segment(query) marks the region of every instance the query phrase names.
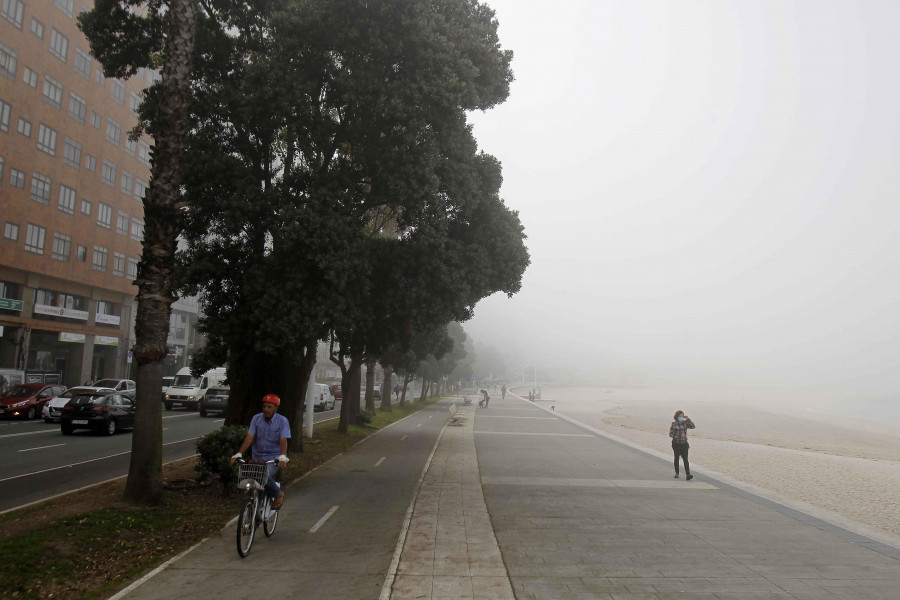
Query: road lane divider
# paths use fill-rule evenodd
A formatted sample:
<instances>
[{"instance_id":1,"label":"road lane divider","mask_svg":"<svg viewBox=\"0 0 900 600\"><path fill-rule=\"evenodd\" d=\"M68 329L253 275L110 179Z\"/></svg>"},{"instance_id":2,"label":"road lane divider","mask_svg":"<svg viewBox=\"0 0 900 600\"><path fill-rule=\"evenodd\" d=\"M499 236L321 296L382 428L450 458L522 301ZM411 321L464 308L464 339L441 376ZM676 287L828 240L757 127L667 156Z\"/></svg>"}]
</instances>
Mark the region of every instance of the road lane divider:
<instances>
[{"instance_id":1,"label":"road lane divider","mask_svg":"<svg viewBox=\"0 0 900 600\"><path fill-rule=\"evenodd\" d=\"M381 465L382 463L386 458L386 457L382 456L374 465L374 467L377 467Z\"/></svg>"},{"instance_id":2,"label":"road lane divider","mask_svg":"<svg viewBox=\"0 0 900 600\"><path fill-rule=\"evenodd\" d=\"M339 506L333 506L309 531L309 533L314 533L320 529L324 524L339 508Z\"/></svg>"},{"instance_id":3,"label":"road lane divider","mask_svg":"<svg viewBox=\"0 0 900 600\"><path fill-rule=\"evenodd\" d=\"M23 449L18 450L18 452L26 452L51 448L57 447L66 445L64 444L66 443L62 443L58 444L46 446L36 447L35 448Z\"/></svg>"}]
</instances>

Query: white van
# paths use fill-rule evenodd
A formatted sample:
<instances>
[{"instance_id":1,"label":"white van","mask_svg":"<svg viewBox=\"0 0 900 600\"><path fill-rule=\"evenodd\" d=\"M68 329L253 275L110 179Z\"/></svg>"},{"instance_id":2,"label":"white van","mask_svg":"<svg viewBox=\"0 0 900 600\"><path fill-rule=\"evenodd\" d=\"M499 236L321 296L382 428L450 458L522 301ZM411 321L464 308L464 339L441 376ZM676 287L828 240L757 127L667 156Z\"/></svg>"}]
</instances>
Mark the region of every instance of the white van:
<instances>
[{"instance_id":1,"label":"white van","mask_svg":"<svg viewBox=\"0 0 900 600\"><path fill-rule=\"evenodd\" d=\"M175 407L184 407L190 410L199 410L200 401L204 396L209 388L216 387L221 387L226 377L226 369L222 367L209 370L199 378L192 376L189 367L184 367L178 371L174 380L168 388L163 400L167 412Z\"/></svg>"},{"instance_id":2,"label":"white van","mask_svg":"<svg viewBox=\"0 0 900 600\"><path fill-rule=\"evenodd\" d=\"M312 392L312 402L315 411L333 410L335 407L335 399L330 390L329 386L326 384L317 383L312 385L314 386Z\"/></svg>"}]
</instances>

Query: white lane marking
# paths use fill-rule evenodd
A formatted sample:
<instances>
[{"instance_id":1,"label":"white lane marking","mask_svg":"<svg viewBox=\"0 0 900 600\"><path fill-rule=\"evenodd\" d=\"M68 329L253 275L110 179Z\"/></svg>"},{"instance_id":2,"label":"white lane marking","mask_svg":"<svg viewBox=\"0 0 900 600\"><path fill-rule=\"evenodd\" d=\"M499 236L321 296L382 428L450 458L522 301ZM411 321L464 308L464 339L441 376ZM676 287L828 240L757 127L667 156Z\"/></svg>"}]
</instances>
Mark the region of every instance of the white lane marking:
<instances>
[{"instance_id":1,"label":"white lane marking","mask_svg":"<svg viewBox=\"0 0 900 600\"><path fill-rule=\"evenodd\" d=\"M382 457L375 463L374 467L378 467L386 458L387 457Z\"/></svg>"},{"instance_id":2,"label":"white lane marking","mask_svg":"<svg viewBox=\"0 0 900 600\"><path fill-rule=\"evenodd\" d=\"M179 418L183 418L187 417L196 416L196 413L186 413L184 414L178 414L174 415L162 416L162 420L168 419Z\"/></svg>"},{"instance_id":3,"label":"white lane marking","mask_svg":"<svg viewBox=\"0 0 900 600\"><path fill-rule=\"evenodd\" d=\"M702 482L693 483L684 481L662 480L639 480L563 478L541 477L491 476L481 476L482 485L538 486L571 487L606 487L629 488L658 489L680 489L707 490L718 489L716 486Z\"/></svg>"},{"instance_id":4,"label":"white lane marking","mask_svg":"<svg viewBox=\"0 0 900 600\"><path fill-rule=\"evenodd\" d=\"M422 425L422 423L420 423L415 426L417 427L421 427Z\"/></svg>"},{"instance_id":5,"label":"white lane marking","mask_svg":"<svg viewBox=\"0 0 900 600\"><path fill-rule=\"evenodd\" d=\"M407 437L407 435L403 435L400 439L400 441L402 441L406 439Z\"/></svg>"},{"instance_id":6,"label":"white lane marking","mask_svg":"<svg viewBox=\"0 0 900 600\"><path fill-rule=\"evenodd\" d=\"M597 436L589 434L580 434L558 433L548 433L526 432L515 432L493 431L476 431L473 433L480 434L509 435L538 436L550 436L573 437L589 437L593 438Z\"/></svg>"},{"instance_id":7,"label":"white lane marking","mask_svg":"<svg viewBox=\"0 0 900 600\"><path fill-rule=\"evenodd\" d=\"M432 419L433 417L433 415L431 415L427 417L429 418L427 419Z\"/></svg>"},{"instance_id":8,"label":"white lane marking","mask_svg":"<svg viewBox=\"0 0 900 600\"><path fill-rule=\"evenodd\" d=\"M96 458L51 468L39 471L27 473L0 479L0 482L8 481L34 475L45 473L89 463L116 457L130 454L130 451L129 451L119 453L102 457Z\"/></svg>"},{"instance_id":9,"label":"white lane marking","mask_svg":"<svg viewBox=\"0 0 900 600\"><path fill-rule=\"evenodd\" d=\"M309 533L315 533L334 513L338 510L339 506L333 506L309 531Z\"/></svg>"},{"instance_id":10,"label":"white lane marking","mask_svg":"<svg viewBox=\"0 0 900 600\"><path fill-rule=\"evenodd\" d=\"M128 451L119 453L69 464L38 471L18 475L0 479L0 482L8 481L34 475L45 473L89 463L116 457L126 455L131 453L131 451ZM196 440L197 438L186 439L162 444L165 446L177 444Z\"/></svg>"},{"instance_id":11,"label":"white lane marking","mask_svg":"<svg viewBox=\"0 0 900 600\"><path fill-rule=\"evenodd\" d=\"M47 430L9 434L0 435L0 440L7 438L22 436L39 434L52 433L60 433L60 429L49 429Z\"/></svg>"},{"instance_id":12,"label":"white lane marking","mask_svg":"<svg viewBox=\"0 0 900 600\"><path fill-rule=\"evenodd\" d=\"M35 450L39 450L43 449L52 448L65 445L65 443L60 443L60 444L38 447L26 449L21 449L17 451L20 452L26 452Z\"/></svg>"}]
</instances>

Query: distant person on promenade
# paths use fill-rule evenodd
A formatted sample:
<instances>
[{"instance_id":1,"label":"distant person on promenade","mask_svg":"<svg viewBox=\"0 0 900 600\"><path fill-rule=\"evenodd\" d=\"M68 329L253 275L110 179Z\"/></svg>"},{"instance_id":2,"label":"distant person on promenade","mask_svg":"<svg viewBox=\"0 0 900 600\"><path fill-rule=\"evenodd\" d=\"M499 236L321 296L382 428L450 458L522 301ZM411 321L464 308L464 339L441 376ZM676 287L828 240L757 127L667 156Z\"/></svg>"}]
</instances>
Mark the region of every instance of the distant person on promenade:
<instances>
[{"instance_id":1,"label":"distant person on promenade","mask_svg":"<svg viewBox=\"0 0 900 600\"><path fill-rule=\"evenodd\" d=\"M688 457L689 445L687 437L687 429L694 429L695 426L691 419L685 415L683 411L679 410L674 414L674 420L670 427L669 435L672 439L672 446L674 454L675 479L679 477L679 456L683 461L687 481L693 478L690 472L689 462Z\"/></svg>"},{"instance_id":2,"label":"distant person on promenade","mask_svg":"<svg viewBox=\"0 0 900 600\"><path fill-rule=\"evenodd\" d=\"M401 389L401 388L398 381L394 386L393 390L395 395L397 399L398 402L399 400L399 396Z\"/></svg>"},{"instance_id":3,"label":"distant person on promenade","mask_svg":"<svg viewBox=\"0 0 900 600\"><path fill-rule=\"evenodd\" d=\"M502 399L505 400L505 396L507 392L507 388L505 384L501 387L501 391Z\"/></svg>"},{"instance_id":4,"label":"distant person on promenade","mask_svg":"<svg viewBox=\"0 0 900 600\"><path fill-rule=\"evenodd\" d=\"M489 403L490 397L489 392L485 389L481 389L480 391L483 397L481 401L479 402L479 406L483 408L487 408Z\"/></svg>"}]
</instances>

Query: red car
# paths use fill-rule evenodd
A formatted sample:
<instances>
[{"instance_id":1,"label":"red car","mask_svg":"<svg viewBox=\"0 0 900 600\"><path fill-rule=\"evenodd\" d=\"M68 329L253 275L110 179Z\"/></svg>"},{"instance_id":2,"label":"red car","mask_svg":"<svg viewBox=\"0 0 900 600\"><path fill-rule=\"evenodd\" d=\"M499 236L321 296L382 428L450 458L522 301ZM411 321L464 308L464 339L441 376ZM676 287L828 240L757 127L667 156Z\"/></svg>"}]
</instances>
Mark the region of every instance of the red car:
<instances>
[{"instance_id":1,"label":"red car","mask_svg":"<svg viewBox=\"0 0 900 600\"><path fill-rule=\"evenodd\" d=\"M10 387L4 394L0 395L0 416L9 418L22 417L32 420L40 416L44 405L56 396L66 390L65 386L56 384L26 383Z\"/></svg>"},{"instance_id":2,"label":"red car","mask_svg":"<svg viewBox=\"0 0 900 600\"><path fill-rule=\"evenodd\" d=\"M332 396L336 399L342 399L342 389L341 384L331 384L330 389Z\"/></svg>"}]
</instances>

